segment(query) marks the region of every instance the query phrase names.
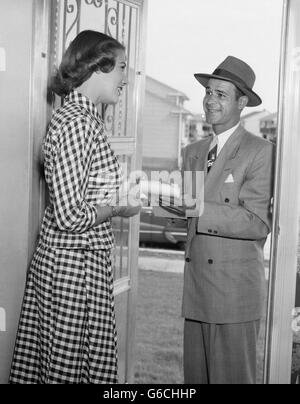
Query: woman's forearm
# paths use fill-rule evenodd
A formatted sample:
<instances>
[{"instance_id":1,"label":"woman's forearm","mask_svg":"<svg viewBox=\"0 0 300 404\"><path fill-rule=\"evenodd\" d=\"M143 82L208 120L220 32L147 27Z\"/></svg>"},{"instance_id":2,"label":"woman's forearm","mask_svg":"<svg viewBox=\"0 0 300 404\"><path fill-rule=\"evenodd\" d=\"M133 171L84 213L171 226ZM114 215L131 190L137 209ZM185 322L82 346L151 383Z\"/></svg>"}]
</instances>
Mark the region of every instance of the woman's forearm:
<instances>
[{"instance_id":1,"label":"woman's forearm","mask_svg":"<svg viewBox=\"0 0 300 404\"><path fill-rule=\"evenodd\" d=\"M120 216L124 218L129 218L134 216L140 213L142 204L141 206L140 202L137 206L117 206L119 207L113 206L115 207L109 206L103 206L97 205L96 207L97 211L97 215L95 223L93 227L97 226L105 222L113 217Z\"/></svg>"},{"instance_id":2,"label":"woman's forearm","mask_svg":"<svg viewBox=\"0 0 300 404\"><path fill-rule=\"evenodd\" d=\"M97 205L97 215L94 227L99 225L105 222L113 216L113 208L110 206L103 206Z\"/></svg>"}]
</instances>

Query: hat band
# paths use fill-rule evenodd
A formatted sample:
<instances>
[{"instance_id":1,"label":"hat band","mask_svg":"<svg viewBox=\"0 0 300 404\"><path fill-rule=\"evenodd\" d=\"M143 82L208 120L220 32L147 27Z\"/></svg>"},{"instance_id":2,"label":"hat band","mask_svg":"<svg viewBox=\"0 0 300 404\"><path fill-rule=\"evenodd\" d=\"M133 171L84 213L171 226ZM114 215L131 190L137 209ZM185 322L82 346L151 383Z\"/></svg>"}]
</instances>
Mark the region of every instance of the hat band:
<instances>
[{"instance_id":1,"label":"hat band","mask_svg":"<svg viewBox=\"0 0 300 404\"><path fill-rule=\"evenodd\" d=\"M226 70L222 69L216 69L213 74L214 75L223 76L221 77L227 78L240 84L244 87L249 88L247 84L239 77L232 73Z\"/></svg>"}]
</instances>

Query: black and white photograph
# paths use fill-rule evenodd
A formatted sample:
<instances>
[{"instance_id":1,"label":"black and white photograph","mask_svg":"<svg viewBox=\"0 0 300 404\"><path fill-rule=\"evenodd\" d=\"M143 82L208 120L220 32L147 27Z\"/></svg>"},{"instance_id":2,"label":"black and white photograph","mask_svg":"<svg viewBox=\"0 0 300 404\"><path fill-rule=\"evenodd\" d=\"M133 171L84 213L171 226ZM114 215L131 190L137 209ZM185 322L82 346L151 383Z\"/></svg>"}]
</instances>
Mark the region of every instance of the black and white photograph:
<instances>
[{"instance_id":1,"label":"black and white photograph","mask_svg":"<svg viewBox=\"0 0 300 404\"><path fill-rule=\"evenodd\" d=\"M134 401L149 399L201 399L201 385L300 384L300 0L0 0L0 384L80 384L97 385L94 398Z\"/></svg>"}]
</instances>

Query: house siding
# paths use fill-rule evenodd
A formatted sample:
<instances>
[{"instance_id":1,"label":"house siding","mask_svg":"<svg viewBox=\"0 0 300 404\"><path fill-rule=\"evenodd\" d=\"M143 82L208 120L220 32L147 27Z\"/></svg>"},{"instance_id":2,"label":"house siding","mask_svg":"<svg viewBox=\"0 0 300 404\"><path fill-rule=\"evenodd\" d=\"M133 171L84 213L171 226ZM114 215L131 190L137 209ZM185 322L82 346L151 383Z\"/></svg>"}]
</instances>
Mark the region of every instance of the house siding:
<instances>
[{"instance_id":1,"label":"house siding","mask_svg":"<svg viewBox=\"0 0 300 404\"><path fill-rule=\"evenodd\" d=\"M146 99L144 121L144 134L143 157L167 158L176 159L178 154L178 141L179 117L171 114L171 109L169 104L148 93Z\"/></svg>"},{"instance_id":2,"label":"house siding","mask_svg":"<svg viewBox=\"0 0 300 404\"><path fill-rule=\"evenodd\" d=\"M180 125L180 116L179 111L183 110L183 106L184 102L187 98L184 94L147 76L146 85L146 94L144 111L143 134L143 168L145 171L158 170L171 170L178 169L179 163L178 158L179 156L180 138L184 136L185 118L182 119L181 128Z\"/></svg>"}]
</instances>

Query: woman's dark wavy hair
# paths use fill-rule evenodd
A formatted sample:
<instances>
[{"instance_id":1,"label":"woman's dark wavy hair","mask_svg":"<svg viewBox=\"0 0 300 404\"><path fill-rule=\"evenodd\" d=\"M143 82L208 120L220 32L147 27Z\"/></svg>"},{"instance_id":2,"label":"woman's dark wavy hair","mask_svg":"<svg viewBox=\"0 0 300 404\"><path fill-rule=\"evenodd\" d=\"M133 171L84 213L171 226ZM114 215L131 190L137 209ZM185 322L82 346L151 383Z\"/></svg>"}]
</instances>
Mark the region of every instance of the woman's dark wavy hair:
<instances>
[{"instance_id":1,"label":"woman's dark wavy hair","mask_svg":"<svg viewBox=\"0 0 300 404\"><path fill-rule=\"evenodd\" d=\"M123 45L113 38L102 33L90 30L80 32L75 39L71 42L62 59L60 66L53 77L50 86L51 91L60 96L68 95L72 90L78 87L91 77L94 72L99 71L106 73L111 72L114 68L116 63L117 51L125 49Z\"/></svg>"}]
</instances>

